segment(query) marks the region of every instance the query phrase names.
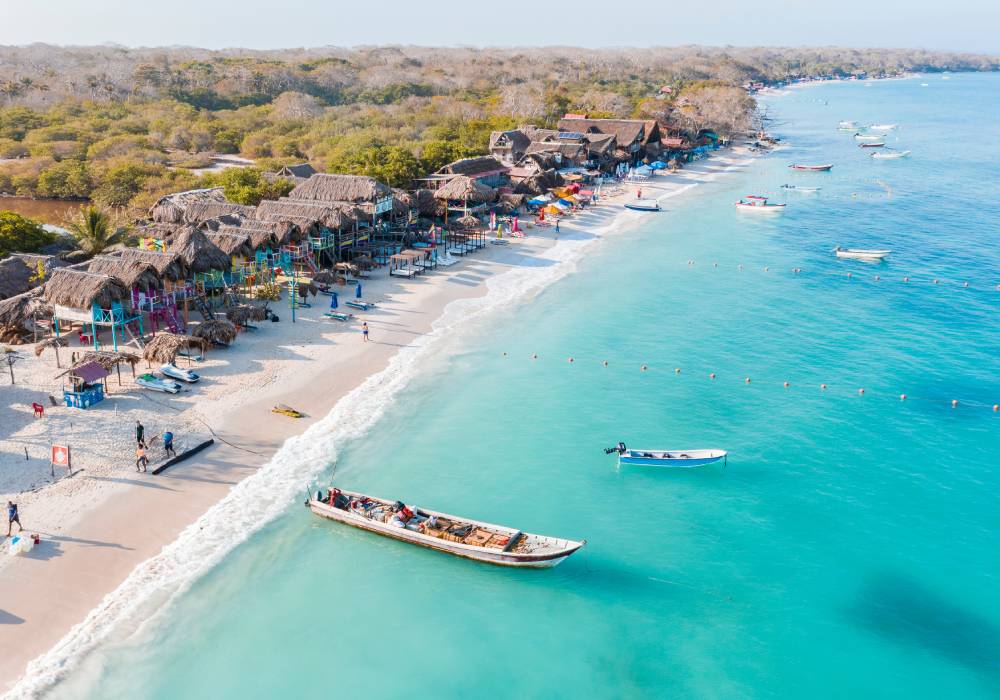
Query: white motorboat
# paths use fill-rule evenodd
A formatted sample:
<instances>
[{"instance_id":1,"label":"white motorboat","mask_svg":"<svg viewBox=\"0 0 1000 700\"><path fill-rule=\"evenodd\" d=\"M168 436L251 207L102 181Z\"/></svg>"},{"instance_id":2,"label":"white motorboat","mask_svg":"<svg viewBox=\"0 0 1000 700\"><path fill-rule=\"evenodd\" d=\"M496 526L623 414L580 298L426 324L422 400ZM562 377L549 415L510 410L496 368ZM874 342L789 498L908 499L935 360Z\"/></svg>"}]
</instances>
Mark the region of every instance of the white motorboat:
<instances>
[{"instance_id":1,"label":"white motorboat","mask_svg":"<svg viewBox=\"0 0 1000 700\"><path fill-rule=\"evenodd\" d=\"M628 202L624 204L625 208L636 211L657 212L662 210L659 204L656 200L646 199L639 199L632 202Z\"/></svg>"},{"instance_id":2,"label":"white motorboat","mask_svg":"<svg viewBox=\"0 0 1000 700\"><path fill-rule=\"evenodd\" d=\"M168 379L159 378L150 373L146 373L137 377L135 380L136 384L145 388L166 393L176 394L180 392L181 386L178 382Z\"/></svg>"},{"instance_id":3,"label":"white motorboat","mask_svg":"<svg viewBox=\"0 0 1000 700\"><path fill-rule=\"evenodd\" d=\"M854 259L871 261L882 260L892 252L891 250L881 249L858 249L842 248L838 246L834 252L838 258Z\"/></svg>"},{"instance_id":4,"label":"white motorboat","mask_svg":"<svg viewBox=\"0 0 1000 700\"><path fill-rule=\"evenodd\" d=\"M876 152L869 155L874 159L899 159L907 157L911 154L910 150L899 151L887 150L886 151Z\"/></svg>"},{"instance_id":5,"label":"white motorboat","mask_svg":"<svg viewBox=\"0 0 1000 700\"><path fill-rule=\"evenodd\" d=\"M182 369L170 363L165 363L160 368L160 373L171 379L183 381L189 383L197 382L200 378L198 374L188 369Z\"/></svg>"},{"instance_id":6,"label":"white motorboat","mask_svg":"<svg viewBox=\"0 0 1000 700\"><path fill-rule=\"evenodd\" d=\"M876 142L881 141L885 138L883 135L856 133L854 136L855 140L861 141Z\"/></svg>"},{"instance_id":7,"label":"white motorboat","mask_svg":"<svg viewBox=\"0 0 1000 700\"><path fill-rule=\"evenodd\" d=\"M804 193L816 193L822 189L819 187L810 187L802 186L791 184L782 184L781 189Z\"/></svg>"},{"instance_id":8,"label":"white motorboat","mask_svg":"<svg viewBox=\"0 0 1000 700\"><path fill-rule=\"evenodd\" d=\"M898 124L873 124L867 128L871 131L875 131L886 132L894 130L898 128Z\"/></svg>"},{"instance_id":9,"label":"white motorboat","mask_svg":"<svg viewBox=\"0 0 1000 700\"><path fill-rule=\"evenodd\" d=\"M780 204L770 203L766 197L755 195L751 195L743 198L734 204L739 211L751 211L769 213L777 213L783 211L786 205Z\"/></svg>"},{"instance_id":10,"label":"white motorboat","mask_svg":"<svg viewBox=\"0 0 1000 700\"><path fill-rule=\"evenodd\" d=\"M853 131L861 128L856 121L841 121L838 125L837 129L847 131Z\"/></svg>"},{"instance_id":11,"label":"white motorboat","mask_svg":"<svg viewBox=\"0 0 1000 700\"><path fill-rule=\"evenodd\" d=\"M626 464L631 465L656 466L670 468L692 468L707 465L727 458L727 451L719 449L668 450L655 450L633 449L627 448L623 443L619 443L616 447L604 449L607 454L617 453L619 465Z\"/></svg>"},{"instance_id":12,"label":"white motorboat","mask_svg":"<svg viewBox=\"0 0 1000 700\"><path fill-rule=\"evenodd\" d=\"M585 540L577 541L527 533L513 528L477 521L373 497L361 493L332 489L325 497L321 491L305 503L316 515L384 536L453 555L502 566L529 568L546 568L555 566L585 545Z\"/></svg>"}]
</instances>

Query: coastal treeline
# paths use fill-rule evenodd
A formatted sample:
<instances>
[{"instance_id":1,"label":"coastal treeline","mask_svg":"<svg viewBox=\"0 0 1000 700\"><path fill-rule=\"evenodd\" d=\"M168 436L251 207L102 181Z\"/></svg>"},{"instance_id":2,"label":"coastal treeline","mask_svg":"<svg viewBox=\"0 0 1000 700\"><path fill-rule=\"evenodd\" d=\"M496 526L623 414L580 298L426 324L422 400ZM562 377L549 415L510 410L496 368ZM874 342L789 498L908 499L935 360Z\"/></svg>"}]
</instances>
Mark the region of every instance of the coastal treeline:
<instances>
[{"instance_id":1,"label":"coastal treeline","mask_svg":"<svg viewBox=\"0 0 1000 700\"><path fill-rule=\"evenodd\" d=\"M743 86L754 82L768 84L810 76L893 75L906 71L981 70L1000 68L998 57L904 51L837 49L679 48L595 50L565 48L495 49L392 47L270 51L87 47L0 47L0 193L20 196L94 200L104 205L141 211L164 192L223 183L235 202L250 203L279 194L260 172L306 159L322 170L367 175L399 187L454 160L484 153L490 133L528 123L551 128L568 111L594 116L657 119L682 133L710 129L727 136L752 127L756 103ZM255 160L258 167L239 174L202 172L216 154L238 154Z\"/></svg>"}]
</instances>

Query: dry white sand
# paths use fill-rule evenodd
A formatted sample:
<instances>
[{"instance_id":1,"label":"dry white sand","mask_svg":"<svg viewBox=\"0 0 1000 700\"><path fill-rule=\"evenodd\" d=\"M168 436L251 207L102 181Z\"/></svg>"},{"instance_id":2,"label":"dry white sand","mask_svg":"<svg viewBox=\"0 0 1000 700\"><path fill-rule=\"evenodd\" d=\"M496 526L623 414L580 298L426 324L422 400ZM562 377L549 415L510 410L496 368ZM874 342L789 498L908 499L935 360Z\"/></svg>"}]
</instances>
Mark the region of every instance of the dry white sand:
<instances>
[{"instance_id":1,"label":"dry white sand","mask_svg":"<svg viewBox=\"0 0 1000 700\"><path fill-rule=\"evenodd\" d=\"M122 371L122 388L114 374L108 380L112 394L102 403L85 411L50 406L47 395L62 396L54 357L48 349L37 359L30 346L20 346L23 359L14 367L17 384L0 387L5 407L0 427L0 500L15 499L27 532L40 534L43 542L28 555L0 558L0 689L10 689L30 661L64 641L53 653L71 657L81 635L65 636L140 564L155 555L243 479L265 464L286 440L329 412L337 401L387 365L397 351L426 335L451 301L485 295L485 280L521 265L527 257L544 258L556 243L552 228L534 228L506 246L489 246L455 264L413 279L389 277L383 268L363 283L364 299L379 303L368 313L341 307L357 316L346 324L321 318L330 303L325 295L309 299L314 307L297 311L294 325L287 304L274 304L281 323L261 322L257 331L241 334L232 348L210 351L205 360L192 366L204 379L177 395L145 392L134 386L127 365ZM561 222L564 240L580 229L594 234L621 229L620 219L638 221L645 215L624 210L621 204L642 187L646 197L676 195L713 178L747 157L741 148L646 182L624 185L618 197L605 197L599 206ZM178 452L213 435L216 445L157 476L136 473L134 466L134 423L141 419L148 438L168 429L175 433ZM57 471L54 484L50 476L49 447L54 442L72 446L74 476ZM275 403L290 404L307 415L299 421L270 412ZM32 400L46 406L45 418L32 418ZM370 326L372 342L364 344L360 330L363 319ZM159 444L150 448L152 471L161 455ZM340 299L350 298L354 288L345 287ZM64 367L71 349L61 351Z\"/></svg>"}]
</instances>

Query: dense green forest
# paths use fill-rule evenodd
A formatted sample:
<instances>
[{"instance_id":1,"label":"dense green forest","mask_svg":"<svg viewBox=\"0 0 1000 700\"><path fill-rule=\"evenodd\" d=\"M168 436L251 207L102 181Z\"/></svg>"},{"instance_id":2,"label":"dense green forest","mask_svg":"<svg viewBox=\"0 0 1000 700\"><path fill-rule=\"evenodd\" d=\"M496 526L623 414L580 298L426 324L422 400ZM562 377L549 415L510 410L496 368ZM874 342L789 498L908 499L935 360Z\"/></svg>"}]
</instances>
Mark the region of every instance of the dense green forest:
<instances>
[{"instance_id":1,"label":"dense green forest","mask_svg":"<svg viewBox=\"0 0 1000 700\"><path fill-rule=\"evenodd\" d=\"M809 76L892 75L907 71L988 70L1000 68L1000 58L892 50L707 48L693 47L624 50L540 49L443 49L408 47L267 51L88 47L0 47L0 194L91 200L142 212L160 193L222 183L233 198L248 202L282 194L258 176L261 170L306 159L322 170L367 174L398 187L455 159L484 152L490 132L523 124L551 125L568 110L602 116L656 118L685 130L710 127L727 134L750 127L754 104L741 86L748 81L774 82ZM255 171L200 174L191 171L211 164L211 154L238 154L258 161Z\"/></svg>"}]
</instances>

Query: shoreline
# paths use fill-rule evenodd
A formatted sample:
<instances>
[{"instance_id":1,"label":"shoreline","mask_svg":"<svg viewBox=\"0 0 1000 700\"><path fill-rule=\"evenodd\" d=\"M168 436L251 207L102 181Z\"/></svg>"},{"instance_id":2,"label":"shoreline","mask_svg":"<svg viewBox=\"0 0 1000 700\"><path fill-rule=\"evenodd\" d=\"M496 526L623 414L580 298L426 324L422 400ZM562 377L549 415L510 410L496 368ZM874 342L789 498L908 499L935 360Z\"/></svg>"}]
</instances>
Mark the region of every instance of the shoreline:
<instances>
[{"instance_id":1,"label":"shoreline","mask_svg":"<svg viewBox=\"0 0 1000 700\"><path fill-rule=\"evenodd\" d=\"M338 446L365 433L408 382L418 361L456 331L507 302L522 301L573 271L584 248L645 218L620 206L636 186L667 200L750 162L751 155L738 145L677 172L642 183L628 184L619 196L605 198L600 206L563 221L564 235L554 240L551 228L539 235L536 228L505 246L489 246L460 264L414 280L384 277L365 282L366 296L387 297L374 311L360 314L350 326L335 326L332 341L315 337L292 349L306 360L294 360L262 386L252 381L239 392L228 392L206 411L223 415L211 432L221 438L218 445L149 482L119 484L100 502L114 507L94 507L77 515L73 538L66 538L66 550L54 558L24 558L0 569L0 589L15 592L4 596L2 609L22 622L0 627L4 648L18 650L0 661L0 687L15 697L31 697L45 690L115 631L134 626L138 614L160 609L244 540L297 502L304 483L334 462ZM299 422L269 413L270 405L286 401L309 415ZM364 318L371 325L373 343L364 348L356 328ZM309 309L299 323L319 323L319 309ZM275 337L275 348L287 353L286 338ZM313 363L303 373L295 361ZM12 687L29 661L24 677Z\"/></svg>"}]
</instances>

